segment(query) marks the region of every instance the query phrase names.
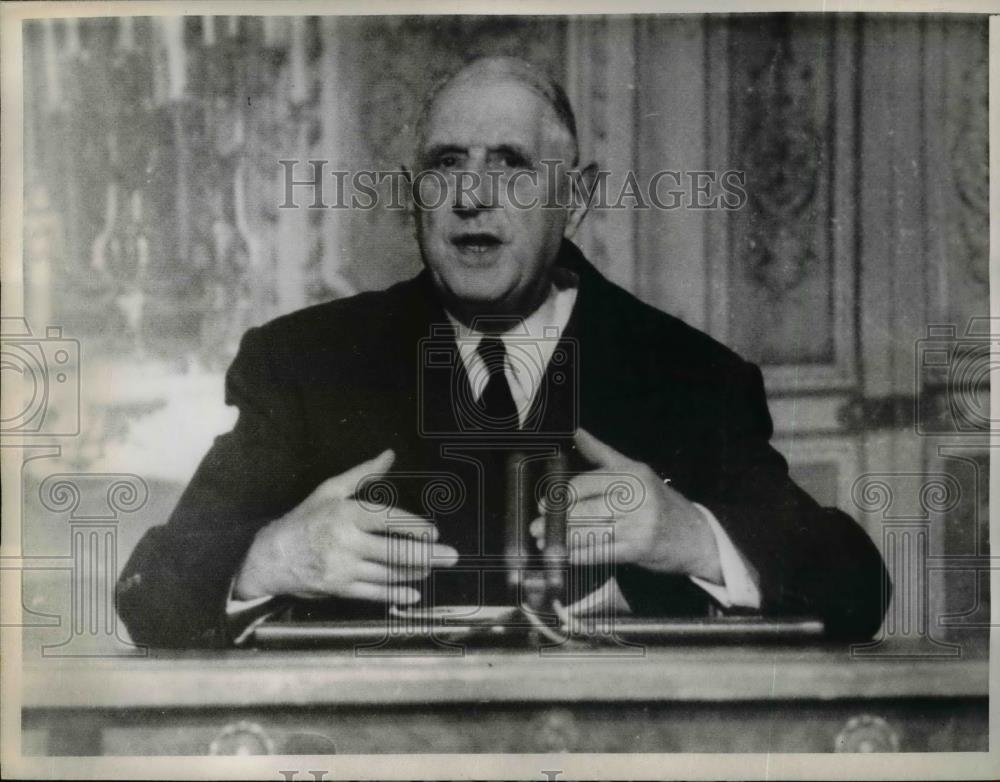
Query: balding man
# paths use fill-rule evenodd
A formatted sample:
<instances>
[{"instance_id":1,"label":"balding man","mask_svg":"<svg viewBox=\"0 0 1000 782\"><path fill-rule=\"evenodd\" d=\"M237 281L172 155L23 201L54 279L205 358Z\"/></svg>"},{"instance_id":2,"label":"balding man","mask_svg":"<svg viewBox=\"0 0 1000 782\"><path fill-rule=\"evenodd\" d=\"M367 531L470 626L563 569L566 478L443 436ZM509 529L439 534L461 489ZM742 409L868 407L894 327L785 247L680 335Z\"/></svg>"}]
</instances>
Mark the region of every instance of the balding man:
<instances>
[{"instance_id":1,"label":"balding man","mask_svg":"<svg viewBox=\"0 0 1000 782\"><path fill-rule=\"evenodd\" d=\"M770 447L771 424L759 370L708 337L633 297L601 276L569 240L587 207L573 192L595 169L578 167L575 119L562 89L526 62L494 57L469 64L431 93L421 118L413 194L417 236L425 268L419 276L390 288L297 311L247 333L227 376L227 402L240 408L235 428L215 442L166 525L152 529L139 544L120 578L119 609L136 642L165 646L229 645L250 617L279 606L295 618L344 618L385 615L387 604L481 605L511 600L497 562L504 552L505 472L511 453L565 449L573 476L569 518L605 518L615 532L598 553L592 536L576 536L568 557L577 569L611 559L613 576L593 585L599 598L637 615L698 616L715 610L820 616L833 636L863 638L875 633L883 616L886 575L880 556L863 531L846 514L820 507L788 478L786 461ZM639 500L610 511L604 476L624 479ZM389 491L378 498L365 496L376 483ZM530 523L531 534L543 536L540 517Z\"/></svg>"}]
</instances>

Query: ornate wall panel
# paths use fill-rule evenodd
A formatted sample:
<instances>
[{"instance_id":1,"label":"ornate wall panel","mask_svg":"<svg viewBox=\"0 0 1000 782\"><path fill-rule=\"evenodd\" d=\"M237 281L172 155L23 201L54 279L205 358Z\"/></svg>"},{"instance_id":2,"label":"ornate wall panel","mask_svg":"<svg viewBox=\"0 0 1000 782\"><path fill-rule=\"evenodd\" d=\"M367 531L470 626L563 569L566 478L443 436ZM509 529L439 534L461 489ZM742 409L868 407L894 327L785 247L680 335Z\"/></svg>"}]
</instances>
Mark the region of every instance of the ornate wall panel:
<instances>
[{"instance_id":1,"label":"ornate wall panel","mask_svg":"<svg viewBox=\"0 0 1000 782\"><path fill-rule=\"evenodd\" d=\"M781 15L739 18L729 25L724 54L728 64L727 104L728 118L727 155L716 162L746 172L747 207L730 213L728 257L716 260L727 265L728 290L725 334L729 344L765 366L772 390L843 387L855 379L852 309L854 287L849 189L854 185L854 166L850 154L854 130L849 108L854 86L850 30L830 17Z\"/></svg>"},{"instance_id":2,"label":"ornate wall panel","mask_svg":"<svg viewBox=\"0 0 1000 782\"><path fill-rule=\"evenodd\" d=\"M982 426L989 420L990 385L996 375L989 364L990 336L998 333L998 325L989 319L988 124L988 33L980 19L955 17L926 19L923 28L926 55L925 100L927 194L927 259L925 274L930 322L940 324L950 336L932 343L962 350L965 359L930 374L922 361L931 340L918 341L914 356L914 386L923 399L932 401L923 408L933 413L932 436L923 438L923 457L929 468L954 474L961 488L957 510L932 532L932 551L940 556L929 576L933 611L940 619L935 631L943 637L986 651L990 624L989 460L996 455Z\"/></svg>"},{"instance_id":3,"label":"ornate wall panel","mask_svg":"<svg viewBox=\"0 0 1000 782\"><path fill-rule=\"evenodd\" d=\"M954 20L931 19L925 25L926 48L928 53L926 94L927 152L928 174L937 185L929 189L928 226L932 261L928 265L928 284L938 320L962 326L972 318L988 315L988 241L989 237L988 168L988 31L974 19Z\"/></svg>"},{"instance_id":4,"label":"ornate wall panel","mask_svg":"<svg viewBox=\"0 0 1000 782\"><path fill-rule=\"evenodd\" d=\"M987 463L985 444L957 418L944 393L956 375L951 366L930 377L924 365L928 324L946 324L953 336L934 343L984 343L992 327L967 335L970 319L988 312L986 105L987 30L983 18L947 16L765 16L689 20L656 19L639 22L637 61L642 78L636 109L639 168L648 176L662 162L683 170L746 170L748 206L735 212L639 213L636 264L652 302L681 315L763 366L778 437L774 444L788 457L793 475L819 499L837 504L863 522L882 546L886 520L859 507L850 487L870 472L916 479L930 470L956 478L962 501L935 516L924 539L937 569L931 577L934 599L920 603L937 615L968 613L933 631L970 640L988 603L981 564L986 542L968 543L984 506L983 492L938 448L960 442L982 466ZM977 398L983 413L990 379L980 372ZM698 46L705 52L699 68L690 67ZM896 500L910 503L909 487Z\"/></svg>"}]
</instances>

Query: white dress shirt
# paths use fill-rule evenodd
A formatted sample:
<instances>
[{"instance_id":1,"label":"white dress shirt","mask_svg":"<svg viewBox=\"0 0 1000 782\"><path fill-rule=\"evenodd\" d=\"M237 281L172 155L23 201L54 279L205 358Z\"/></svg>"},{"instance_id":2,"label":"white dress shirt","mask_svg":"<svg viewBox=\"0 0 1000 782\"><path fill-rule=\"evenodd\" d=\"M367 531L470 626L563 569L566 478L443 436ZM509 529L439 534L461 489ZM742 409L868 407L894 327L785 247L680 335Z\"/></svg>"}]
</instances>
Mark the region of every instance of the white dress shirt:
<instances>
[{"instance_id":1,"label":"white dress shirt","mask_svg":"<svg viewBox=\"0 0 1000 782\"><path fill-rule=\"evenodd\" d=\"M571 316L577 297L576 278L566 278L553 285L548 296L539 308L507 331L498 335L506 347L505 374L522 426L540 388L557 343ZM713 533L718 550L723 583L717 584L695 576L690 578L722 606L752 609L759 608L761 602L757 576L752 567L739 552L715 517L706 507L693 503ZM488 371L477 349L483 333L457 320L449 312L448 316L455 329L459 353L470 382L475 401L481 397L488 379ZM572 612L589 613L601 609L609 599L621 610L628 610L627 603L614 579L610 579L605 585L567 609ZM233 620L272 599L267 596L245 601L233 599L231 589L226 612ZM245 637L254 626L265 618L266 614L258 618L243 630L238 641Z\"/></svg>"}]
</instances>

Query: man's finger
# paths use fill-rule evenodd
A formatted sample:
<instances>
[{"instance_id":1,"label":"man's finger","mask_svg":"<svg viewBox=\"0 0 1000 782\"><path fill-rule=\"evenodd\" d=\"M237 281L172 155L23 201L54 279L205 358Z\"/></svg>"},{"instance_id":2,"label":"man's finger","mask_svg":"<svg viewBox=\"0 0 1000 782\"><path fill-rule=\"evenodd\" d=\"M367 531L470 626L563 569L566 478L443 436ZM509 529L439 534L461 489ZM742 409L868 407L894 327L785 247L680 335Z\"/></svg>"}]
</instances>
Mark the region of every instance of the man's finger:
<instances>
[{"instance_id":1,"label":"man's finger","mask_svg":"<svg viewBox=\"0 0 1000 782\"><path fill-rule=\"evenodd\" d=\"M411 538L376 535L362 532L359 547L361 555L369 561L400 567L450 566L457 562L458 552L452 547L442 544L432 544Z\"/></svg>"},{"instance_id":2,"label":"man's finger","mask_svg":"<svg viewBox=\"0 0 1000 782\"><path fill-rule=\"evenodd\" d=\"M588 461L596 466L605 468L618 467L628 464L632 461L610 446L601 441L582 428L578 428L574 440L574 444L581 455Z\"/></svg>"},{"instance_id":3,"label":"man's finger","mask_svg":"<svg viewBox=\"0 0 1000 782\"><path fill-rule=\"evenodd\" d=\"M580 549L590 547L603 547L612 545L615 535L614 526L609 523L602 524L598 522L587 524L570 524L567 529L566 545L570 549Z\"/></svg>"},{"instance_id":4,"label":"man's finger","mask_svg":"<svg viewBox=\"0 0 1000 782\"><path fill-rule=\"evenodd\" d=\"M604 467L578 474L571 479L569 489L572 505L567 509L568 513L573 514L573 507L577 506L582 502L597 498L607 503L610 509L610 498L620 495L624 490L627 494L633 491L640 491L639 479L627 471L632 468L619 465L616 472L609 472Z\"/></svg>"},{"instance_id":5,"label":"man's finger","mask_svg":"<svg viewBox=\"0 0 1000 782\"><path fill-rule=\"evenodd\" d=\"M337 499L344 499L351 496L357 491L359 483L364 479L379 477L388 471L395 459L395 454L392 449L387 449L377 456L325 481L319 488L317 492L326 497Z\"/></svg>"},{"instance_id":6,"label":"man's finger","mask_svg":"<svg viewBox=\"0 0 1000 782\"><path fill-rule=\"evenodd\" d=\"M406 582L421 581L429 575L430 570L426 567L392 567L369 561L362 561L357 564L355 575L356 580L377 584L390 585Z\"/></svg>"},{"instance_id":7,"label":"man's finger","mask_svg":"<svg viewBox=\"0 0 1000 782\"><path fill-rule=\"evenodd\" d=\"M398 519L404 512L396 508L390 508L383 512L371 512L359 508L360 512L355 515L355 524L360 530L377 534L399 536L436 542L439 536L439 531L433 522L416 519L412 521L388 521L390 516L394 516Z\"/></svg>"},{"instance_id":8,"label":"man's finger","mask_svg":"<svg viewBox=\"0 0 1000 782\"><path fill-rule=\"evenodd\" d=\"M596 489L576 500L566 511L567 517L573 522L586 522L590 521L599 526L603 521L605 526L615 523L615 517L613 508L606 495L606 489L597 490ZM541 516L532 521L529 526L529 533L537 538L545 535L545 517ZM574 528L571 522L570 529Z\"/></svg>"},{"instance_id":9,"label":"man's finger","mask_svg":"<svg viewBox=\"0 0 1000 782\"><path fill-rule=\"evenodd\" d=\"M419 602L421 596L420 592L412 587L400 586L391 586L359 581L351 584L345 591L345 595L350 598L403 605Z\"/></svg>"},{"instance_id":10,"label":"man's finger","mask_svg":"<svg viewBox=\"0 0 1000 782\"><path fill-rule=\"evenodd\" d=\"M567 519L571 522L580 522L611 523L615 518L613 506L604 493L592 495L577 501L572 507L567 510Z\"/></svg>"},{"instance_id":11,"label":"man's finger","mask_svg":"<svg viewBox=\"0 0 1000 782\"><path fill-rule=\"evenodd\" d=\"M631 477L620 472L610 473L605 469L600 468L576 474L565 489L567 493L566 499L560 502L560 506L571 516L578 515L579 511L575 510L582 502L596 498L604 502L608 513L601 513L602 516L609 515L611 506L607 499L609 492L621 492L623 483L628 483ZM547 513L544 496L537 504L537 513L544 517Z\"/></svg>"},{"instance_id":12,"label":"man's finger","mask_svg":"<svg viewBox=\"0 0 1000 782\"><path fill-rule=\"evenodd\" d=\"M569 564L578 567L595 567L604 565L617 560L617 564L622 564L626 561L622 557L624 552L621 548L614 545L613 539L605 535L587 535L586 545L569 548L568 552Z\"/></svg>"}]
</instances>

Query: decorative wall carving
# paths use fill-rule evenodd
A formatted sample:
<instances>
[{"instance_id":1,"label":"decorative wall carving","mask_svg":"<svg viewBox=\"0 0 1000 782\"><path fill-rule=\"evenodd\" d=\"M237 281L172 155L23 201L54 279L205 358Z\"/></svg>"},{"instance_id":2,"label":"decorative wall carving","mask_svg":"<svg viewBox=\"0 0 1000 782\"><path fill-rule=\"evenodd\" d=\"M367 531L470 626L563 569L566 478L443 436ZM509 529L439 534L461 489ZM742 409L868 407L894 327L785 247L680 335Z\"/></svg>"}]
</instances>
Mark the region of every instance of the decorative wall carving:
<instances>
[{"instance_id":1,"label":"decorative wall carving","mask_svg":"<svg viewBox=\"0 0 1000 782\"><path fill-rule=\"evenodd\" d=\"M745 172L747 206L728 215L729 244L711 272L728 291L722 338L773 373L783 373L771 385L824 386L849 382L854 373L852 349L854 270L851 263L851 198L856 162L849 150L854 133L849 104L857 71L850 65L852 32L843 23L826 17L784 14L740 17L725 25L725 39L716 41L709 58L724 57L725 73L712 76L712 99L724 102L728 133L724 143L716 142L706 168L721 171L732 169Z\"/></svg>"},{"instance_id":2,"label":"decorative wall carving","mask_svg":"<svg viewBox=\"0 0 1000 782\"><path fill-rule=\"evenodd\" d=\"M798 60L791 46L791 29L785 16L766 26L762 36L760 58L748 68L749 82L741 99L744 128L741 140L755 227L746 238L749 274L776 298L797 287L818 259L811 235L813 229L808 209L816 195L820 160L823 154L822 142L807 104L812 100L814 72L810 64Z\"/></svg>"},{"instance_id":3,"label":"decorative wall carving","mask_svg":"<svg viewBox=\"0 0 1000 782\"><path fill-rule=\"evenodd\" d=\"M776 298L796 287L816 261L807 209L815 197L822 143L810 113L802 104L811 99L813 71L809 64L797 61L789 40L791 32L787 24L780 21L768 28L762 59L749 69L750 83L744 96L745 126L743 142L752 207L756 212L755 228L747 238L750 274Z\"/></svg>"}]
</instances>

